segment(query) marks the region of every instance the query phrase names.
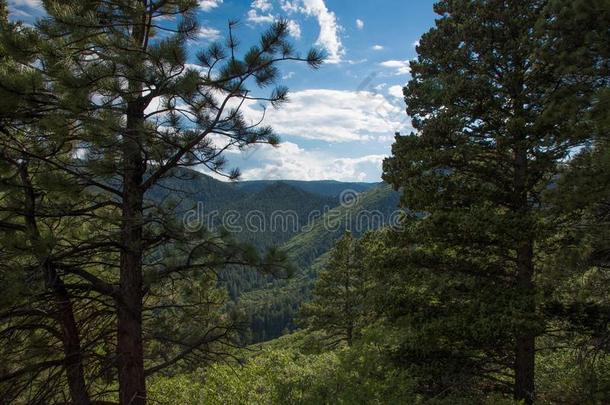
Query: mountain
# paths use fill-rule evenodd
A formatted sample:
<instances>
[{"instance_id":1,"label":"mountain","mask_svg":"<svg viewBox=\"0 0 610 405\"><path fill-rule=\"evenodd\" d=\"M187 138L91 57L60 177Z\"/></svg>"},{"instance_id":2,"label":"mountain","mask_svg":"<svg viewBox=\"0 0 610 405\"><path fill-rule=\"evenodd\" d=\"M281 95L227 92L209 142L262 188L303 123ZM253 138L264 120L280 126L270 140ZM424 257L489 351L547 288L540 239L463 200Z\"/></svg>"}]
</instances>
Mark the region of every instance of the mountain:
<instances>
[{"instance_id":1,"label":"mountain","mask_svg":"<svg viewBox=\"0 0 610 405\"><path fill-rule=\"evenodd\" d=\"M401 196L386 184L381 184L361 194L351 203L338 206L326 213L309 227L285 243L283 247L299 268L292 278L288 279L269 280L266 286L242 293L238 298L237 305L245 314L251 327L247 338L252 342L264 341L275 338L296 328L295 318L301 304L309 299L318 273L326 264L329 250L345 231L349 230L357 237L367 231L371 231L393 224L401 212L397 207Z\"/></svg>"},{"instance_id":2,"label":"mountain","mask_svg":"<svg viewBox=\"0 0 610 405\"><path fill-rule=\"evenodd\" d=\"M380 183L348 182L341 182L332 180L310 181L288 180L256 180L254 181L244 181L236 184L236 188L242 191L251 192L257 192L267 187L272 184L277 183L285 184L293 187L298 188L313 194L328 196L339 196L344 190L352 190L358 192L363 192L375 187Z\"/></svg>"},{"instance_id":3,"label":"mountain","mask_svg":"<svg viewBox=\"0 0 610 405\"><path fill-rule=\"evenodd\" d=\"M238 189L232 183L220 181L202 173L192 170L184 168L181 168L171 171L170 175L160 180L158 184L154 187L146 194L146 198L160 202L167 202L171 200L180 202L176 209L178 214L194 208L199 204L202 209L206 212L211 212L217 210L223 210L230 204L236 201L246 198L249 194Z\"/></svg>"},{"instance_id":4,"label":"mountain","mask_svg":"<svg viewBox=\"0 0 610 405\"><path fill-rule=\"evenodd\" d=\"M264 181L224 182L193 170L181 169L175 171L148 194L147 198L157 201L172 201L177 204L176 215L182 215L196 207L204 215L214 214L211 226L227 226L229 222L237 240L251 244L262 252L271 247L280 247L286 251L296 266L296 273L290 279L280 279L241 267L230 267L219 273L220 283L226 287L233 302L232 306L243 314L251 327L244 337L247 342L258 342L272 339L296 328L295 318L301 304L309 298L317 275L324 266L330 249L346 230L350 230L356 237L367 231L390 225L396 220L400 213L398 209L399 193L394 191L386 183L345 183L334 181Z\"/></svg>"},{"instance_id":5,"label":"mountain","mask_svg":"<svg viewBox=\"0 0 610 405\"><path fill-rule=\"evenodd\" d=\"M260 249L264 249L282 244L298 233L310 223L310 218L318 212L322 213L339 204L338 197L312 193L284 182L273 182L259 190L248 193L245 197L227 205L227 209L232 210L241 214L239 224L243 226L243 230L239 235L239 239L254 244Z\"/></svg>"},{"instance_id":6,"label":"mountain","mask_svg":"<svg viewBox=\"0 0 610 405\"><path fill-rule=\"evenodd\" d=\"M349 230L357 237L366 232L378 229L392 224L400 213L398 206L400 198L399 193L392 190L391 186L382 183L373 188L356 196L356 200L348 204L340 205L326 213L324 217L315 222L312 227L296 236L284 245L290 256L301 268L306 268L317 258L329 250L345 231Z\"/></svg>"}]
</instances>

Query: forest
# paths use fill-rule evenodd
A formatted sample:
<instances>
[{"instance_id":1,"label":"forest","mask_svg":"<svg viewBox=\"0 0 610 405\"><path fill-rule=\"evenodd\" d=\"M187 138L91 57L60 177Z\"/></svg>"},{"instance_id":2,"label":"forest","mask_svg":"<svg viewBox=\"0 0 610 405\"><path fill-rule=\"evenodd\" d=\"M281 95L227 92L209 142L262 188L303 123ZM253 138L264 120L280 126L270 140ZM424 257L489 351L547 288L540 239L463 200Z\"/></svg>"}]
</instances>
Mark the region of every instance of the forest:
<instances>
[{"instance_id":1,"label":"forest","mask_svg":"<svg viewBox=\"0 0 610 405\"><path fill-rule=\"evenodd\" d=\"M282 110L291 100L284 71L301 65L315 81L332 56L316 42L303 52L294 43L294 20L270 21L259 38L243 35L237 18L227 20L224 39L191 49L201 25L197 14L203 6L198 0L44 0L38 3L44 12L34 23L23 22L12 8L19 2L0 0L0 404L126 405L193 404L610 404L610 0L438 0L434 5L435 21L419 39L400 100L403 116L411 120L412 132L393 132L391 151L383 160L381 182L243 179L230 154L268 144L279 151L280 134L265 122L266 108ZM262 102L261 120L253 122L245 110Z\"/></svg>"}]
</instances>

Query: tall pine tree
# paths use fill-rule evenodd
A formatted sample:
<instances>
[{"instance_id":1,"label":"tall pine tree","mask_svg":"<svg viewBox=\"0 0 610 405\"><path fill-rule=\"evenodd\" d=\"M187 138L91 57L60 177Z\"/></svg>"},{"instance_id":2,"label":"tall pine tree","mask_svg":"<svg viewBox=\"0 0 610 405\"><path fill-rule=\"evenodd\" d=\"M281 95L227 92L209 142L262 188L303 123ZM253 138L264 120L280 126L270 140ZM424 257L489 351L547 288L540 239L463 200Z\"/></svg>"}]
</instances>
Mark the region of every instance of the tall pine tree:
<instances>
[{"instance_id":1,"label":"tall pine tree","mask_svg":"<svg viewBox=\"0 0 610 405\"><path fill-rule=\"evenodd\" d=\"M512 368L514 398L532 403L535 396L534 376L536 337L543 333L545 325L539 311L539 296L536 286L539 268L538 257L551 230L544 220L540 198L558 171L557 166L575 147L583 144L589 137L590 122L580 119L583 109L561 102L561 93L575 94L574 83L549 60L543 50L557 36L545 30L547 1L467 0L445 0L433 6L439 17L435 27L423 36L417 49L419 59L411 63L412 78L404 90L405 100L416 132L407 136L397 136L390 158L384 162L384 179L404 191L402 203L417 214L411 217L403 234L404 256L399 258L407 282L422 281L422 286L399 312L416 323L429 356L405 346L405 356L412 361L426 362L435 354L443 363L456 365L439 371L445 377L453 371L452 383L470 384L478 379L502 386L509 382L503 372Z\"/></svg>"},{"instance_id":2,"label":"tall pine tree","mask_svg":"<svg viewBox=\"0 0 610 405\"><path fill-rule=\"evenodd\" d=\"M254 264L263 269L272 269L277 258L253 256L252 251L202 230L198 233L187 232L175 211L177 201L154 201L151 191L167 178L176 176L178 167L199 166L234 179L239 172L226 169L223 154L228 148L244 148L259 143L277 144L278 140L270 127L260 125L260 116L251 121L240 110L245 103L266 102L276 107L286 100L287 91L282 85L266 91L265 87L274 86L279 76L278 63L285 61L302 61L316 69L323 59L315 49L300 57L288 41L288 24L280 20L262 35L258 43L247 49L240 48L236 35L237 24L230 21L225 44L215 43L197 51L195 64L189 64L187 46L197 37L197 0L168 0L44 1L47 15L36 24L35 55L28 60L20 57L18 47L5 47L26 69L37 73L45 98L31 111L49 118L45 131L29 132L28 126L14 126L16 131L3 132L2 145L4 153L21 155L16 162L26 161L59 173L82 194L76 196L77 201L92 199L95 204L74 214L84 224L100 223L68 252L85 254L68 256L74 261L60 270L63 277L72 279L72 285L93 291L111 302L110 318L116 320L116 332L104 337L115 351L107 366L117 368L120 404L144 404L146 400L145 377L170 367L207 357L211 343L223 338L229 325L214 325L214 314L202 321L208 300L217 306L218 298L210 290L214 284L208 273L224 263ZM37 145L44 145L53 153L43 154L38 147L17 142L25 134L35 134ZM192 319L195 325L175 325L167 312L181 319ZM25 218L15 210L7 221L16 226ZM5 109L3 119L15 123L21 117ZM58 253L52 248L45 255L57 260ZM42 199L47 192L43 182L37 197ZM160 324L171 329L169 333L158 333ZM93 255L94 261L81 260Z\"/></svg>"}]
</instances>

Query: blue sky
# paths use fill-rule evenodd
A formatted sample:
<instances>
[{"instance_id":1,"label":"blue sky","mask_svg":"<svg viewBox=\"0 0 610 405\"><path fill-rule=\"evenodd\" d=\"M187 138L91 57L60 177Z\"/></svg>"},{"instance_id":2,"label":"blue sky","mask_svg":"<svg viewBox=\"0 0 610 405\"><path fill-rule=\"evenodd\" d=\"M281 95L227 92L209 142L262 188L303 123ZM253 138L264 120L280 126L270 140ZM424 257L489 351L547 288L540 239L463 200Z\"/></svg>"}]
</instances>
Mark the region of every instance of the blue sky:
<instances>
[{"instance_id":1,"label":"blue sky","mask_svg":"<svg viewBox=\"0 0 610 405\"><path fill-rule=\"evenodd\" d=\"M228 156L230 164L241 169L243 179L294 179L309 180L332 179L346 181L380 181L381 162L390 152L394 131L409 132L410 126L400 88L410 79L408 61L416 57L415 43L434 23L433 0L351 0L199 0L200 36L191 45L194 53L202 46L225 37L228 19L239 19L237 34L244 47L256 41L259 35L274 19L283 18L290 20L292 40L296 47L304 52L311 46L323 48L328 54L327 62L316 72L301 64L287 63L282 66L282 82L290 88L290 101L278 110L268 109L265 123L271 125L281 137L283 143L277 148L261 146L243 152L233 151ZM8 0L12 17L27 20L40 14L40 2L36 0ZM254 120L259 112L255 106L248 106L244 112Z\"/></svg>"}]
</instances>

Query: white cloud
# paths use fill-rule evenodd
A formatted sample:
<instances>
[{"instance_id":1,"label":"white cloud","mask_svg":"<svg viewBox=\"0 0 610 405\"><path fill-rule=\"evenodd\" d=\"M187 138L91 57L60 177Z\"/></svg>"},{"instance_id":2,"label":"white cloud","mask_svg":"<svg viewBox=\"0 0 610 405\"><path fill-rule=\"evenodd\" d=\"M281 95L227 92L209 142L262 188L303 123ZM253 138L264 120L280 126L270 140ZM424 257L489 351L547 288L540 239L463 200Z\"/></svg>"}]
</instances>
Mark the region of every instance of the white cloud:
<instances>
[{"instance_id":1,"label":"white cloud","mask_svg":"<svg viewBox=\"0 0 610 405\"><path fill-rule=\"evenodd\" d=\"M214 41L218 40L221 36L221 32L218 30L213 28L207 27L201 27L198 32L197 35L198 38L210 41Z\"/></svg>"},{"instance_id":2,"label":"white cloud","mask_svg":"<svg viewBox=\"0 0 610 405\"><path fill-rule=\"evenodd\" d=\"M356 27L361 30L362 29L364 28L364 21L360 19L356 19Z\"/></svg>"},{"instance_id":3,"label":"white cloud","mask_svg":"<svg viewBox=\"0 0 610 405\"><path fill-rule=\"evenodd\" d=\"M383 136L380 136L378 139L379 142L388 143L394 143L395 139L395 135L387 135Z\"/></svg>"},{"instance_id":4,"label":"white cloud","mask_svg":"<svg viewBox=\"0 0 610 405\"><path fill-rule=\"evenodd\" d=\"M257 9L263 12L265 12L270 11L273 7L271 3L267 0L254 0L251 5L251 8Z\"/></svg>"},{"instance_id":5,"label":"white cloud","mask_svg":"<svg viewBox=\"0 0 610 405\"><path fill-rule=\"evenodd\" d=\"M404 98L403 91L403 86L397 85L395 85L388 88L388 92L391 96L402 99Z\"/></svg>"},{"instance_id":6,"label":"white cloud","mask_svg":"<svg viewBox=\"0 0 610 405\"><path fill-rule=\"evenodd\" d=\"M242 170L242 176L243 180L264 179L328 180L351 181L379 181L379 174L381 170L381 164L386 155L368 155L352 158L339 157L333 156L323 151L306 150L291 142L283 142L276 148L268 146L261 146L249 157L257 159L258 167Z\"/></svg>"},{"instance_id":7,"label":"white cloud","mask_svg":"<svg viewBox=\"0 0 610 405\"><path fill-rule=\"evenodd\" d=\"M335 13L329 10L323 0L280 0L280 7L286 14L291 15L297 13L301 13L307 16L316 18L321 31L315 44L325 49L327 53L326 63L340 63L345 53L339 34L343 28L338 23ZM251 4L251 8L247 14L247 20L255 24L262 23L269 23L275 21L275 17L271 12L273 8L268 0L254 0ZM290 19L289 24L290 34L297 39L301 37L301 28L296 21Z\"/></svg>"},{"instance_id":8,"label":"white cloud","mask_svg":"<svg viewBox=\"0 0 610 405\"><path fill-rule=\"evenodd\" d=\"M417 40L412 43L413 47L416 47L420 45L420 41L418 40Z\"/></svg>"},{"instance_id":9,"label":"white cloud","mask_svg":"<svg viewBox=\"0 0 610 405\"><path fill-rule=\"evenodd\" d=\"M275 21L275 17L271 14L264 15L262 14L258 14L258 11L255 9L250 9L247 14L247 20L255 24L264 24L271 23Z\"/></svg>"},{"instance_id":10,"label":"white cloud","mask_svg":"<svg viewBox=\"0 0 610 405\"><path fill-rule=\"evenodd\" d=\"M264 124L272 126L280 136L317 140L335 143L359 141L374 141L379 136L392 134L409 126L409 122L403 108L393 104L382 95L366 91L344 91L325 89L309 89L295 92L289 94L289 102L276 109L269 108L265 115ZM251 122L256 122L261 119L262 112L253 102L243 107L243 112Z\"/></svg>"},{"instance_id":11,"label":"white cloud","mask_svg":"<svg viewBox=\"0 0 610 405\"><path fill-rule=\"evenodd\" d=\"M202 10L206 12L218 7L219 5L223 3L223 0L199 0L199 6Z\"/></svg>"},{"instance_id":12,"label":"white cloud","mask_svg":"<svg viewBox=\"0 0 610 405\"><path fill-rule=\"evenodd\" d=\"M291 71L284 75L282 77L283 80L287 80L293 78L295 76L295 72Z\"/></svg>"},{"instance_id":13,"label":"white cloud","mask_svg":"<svg viewBox=\"0 0 610 405\"><path fill-rule=\"evenodd\" d=\"M296 39L300 39L301 35L301 28L299 24L296 21L292 20L288 20L288 31L291 36Z\"/></svg>"},{"instance_id":14,"label":"white cloud","mask_svg":"<svg viewBox=\"0 0 610 405\"><path fill-rule=\"evenodd\" d=\"M395 70L395 75L404 75L410 73L410 60L389 60L380 63L379 65L386 68L390 68Z\"/></svg>"},{"instance_id":15,"label":"white cloud","mask_svg":"<svg viewBox=\"0 0 610 405\"><path fill-rule=\"evenodd\" d=\"M307 15L316 17L320 28L320 33L318 38L316 44L324 48L327 52L326 63L339 63L345 53L339 34L342 28L338 23L335 13L329 10L326 6L323 0L301 0L303 5L302 11Z\"/></svg>"},{"instance_id":16,"label":"white cloud","mask_svg":"<svg viewBox=\"0 0 610 405\"><path fill-rule=\"evenodd\" d=\"M272 11L273 7L269 0L254 0L251 4L251 8L247 14L247 21L256 24L268 24L274 22L277 18L269 11Z\"/></svg>"},{"instance_id":17,"label":"white cloud","mask_svg":"<svg viewBox=\"0 0 610 405\"><path fill-rule=\"evenodd\" d=\"M146 116L147 115L151 115L151 118L156 119L154 118L159 118L158 116L163 114L159 113L162 109L163 105L163 99L159 97L154 97L148 105L144 112Z\"/></svg>"},{"instance_id":18,"label":"white cloud","mask_svg":"<svg viewBox=\"0 0 610 405\"><path fill-rule=\"evenodd\" d=\"M299 11L298 1L294 0L296 1L281 0L281 7L283 11L289 14L295 13L295 12Z\"/></svg>"},{"instance_id":19,"label":"white cloud","mask_svg":"<svg viewBox=\"0 0 610 405\"><path fill-rule=\"evenodd\" d=\"M384 46L380 45L374 45L373 47L372 45L372 50L379 51L383 50L384 48Z\"/></svg>"},{"instance_id":20,"label":"white cloud","mask_svg":"<svg viewBox=\"0 0 610 405\"><path fill-rule=\"evenodd\" d=\"M268 24L273 22L276 20L276 16L271 13L273 6L268 0L254 0L251 4L251 8L247 14L247 21L248 21L254 24ZM301 26L294 20L288 20L288 31L289 35L296 39L300 39L301 35Z\"/></svg>"}]
</instances>

